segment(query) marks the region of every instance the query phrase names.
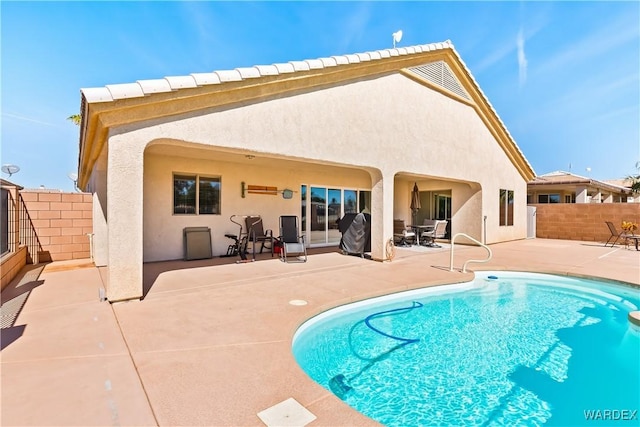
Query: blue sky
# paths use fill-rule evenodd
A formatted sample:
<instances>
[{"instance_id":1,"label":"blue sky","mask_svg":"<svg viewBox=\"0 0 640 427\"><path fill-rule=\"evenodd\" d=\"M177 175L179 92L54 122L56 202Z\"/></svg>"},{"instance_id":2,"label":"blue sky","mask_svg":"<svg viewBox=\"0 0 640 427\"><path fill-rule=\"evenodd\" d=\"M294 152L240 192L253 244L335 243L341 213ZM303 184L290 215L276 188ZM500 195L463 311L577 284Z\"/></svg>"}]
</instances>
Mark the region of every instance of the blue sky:
<instances>
[{"instance_id":1,"label":"blue sky","mask_svg":"<svg viewBox=\"0 0 640 427\"><path fill-rule=\"evenodd\" d=\"M392 48L392 33L402 28L404 36L397 47L451 40L537 174L570 169L575 173L598 179L614 179L633 174L640 155L640 2L203 2L0 2L1 23L1 162L20 165L21 170L10 180L27 188L40 187L74 190L68 173L77 171L78 149L78 128L65 118L80 109L80 88L251 66Z\"/></svg>"}]
</instances>

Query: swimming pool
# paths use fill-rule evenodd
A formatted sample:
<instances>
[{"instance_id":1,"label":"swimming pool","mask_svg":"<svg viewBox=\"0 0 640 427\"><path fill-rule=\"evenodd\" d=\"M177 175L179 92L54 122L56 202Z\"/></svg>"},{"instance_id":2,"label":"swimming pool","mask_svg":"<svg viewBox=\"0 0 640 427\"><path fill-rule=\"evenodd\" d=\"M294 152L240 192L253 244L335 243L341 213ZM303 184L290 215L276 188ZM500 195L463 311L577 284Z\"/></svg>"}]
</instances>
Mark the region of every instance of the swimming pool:
<instances>
[{"instance_id":1,"label":"swimming pool","mask_svg":"<svg viewBox=\"0 0 640 427\"><path fill-rule=\"evenodd\" d=\"M387 426L470 425L597 425L611 422L615 417L637 426L640 401L640 333L627 319L628 313L640 308L640 289L586 279L540 274L508 272L482 272L471 283L427 288L342 306L315 317L301 326L293 338L293 352L296 360L309 376L357 410Z\"/></svg>"}]
</instances>

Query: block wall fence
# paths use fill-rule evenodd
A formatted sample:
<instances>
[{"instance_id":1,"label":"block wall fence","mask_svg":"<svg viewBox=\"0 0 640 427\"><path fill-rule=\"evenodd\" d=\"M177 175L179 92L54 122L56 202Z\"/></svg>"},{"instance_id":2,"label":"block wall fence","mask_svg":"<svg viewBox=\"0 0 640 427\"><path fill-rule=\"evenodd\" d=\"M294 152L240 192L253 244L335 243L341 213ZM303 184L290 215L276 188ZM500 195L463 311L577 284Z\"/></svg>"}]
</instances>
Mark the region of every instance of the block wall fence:
<instances>
[{"instance_id":1,"label":"block wall fence","mask_svg":"<svg viewBox=\"0 0 640 427\"><path fill-rule=\"evenodd\" d=\"M565 204L532 204L537 208L536 215L536 237L541 238L602 242L606 242L611 235L605 221L611 221L619 232L622 232L621 225L622 221L631 221L640 225L640 204L636 203L579 204ZM640 235L640 229L635 232Z\"/></svg>"},{"instance_id":2,"label":"block wall fence","mask_svg":"<svg viewBox=\"0 0 640 427\"><path fill-rule=\"evenodd\" d=\"M20 191L44 252L48 252L52 261L57 261L77 259L85 259L91 256L89 234L92 233L92 195L88 193L67 193L49 190L24 190Z\"/></svg>"}]
</instances>

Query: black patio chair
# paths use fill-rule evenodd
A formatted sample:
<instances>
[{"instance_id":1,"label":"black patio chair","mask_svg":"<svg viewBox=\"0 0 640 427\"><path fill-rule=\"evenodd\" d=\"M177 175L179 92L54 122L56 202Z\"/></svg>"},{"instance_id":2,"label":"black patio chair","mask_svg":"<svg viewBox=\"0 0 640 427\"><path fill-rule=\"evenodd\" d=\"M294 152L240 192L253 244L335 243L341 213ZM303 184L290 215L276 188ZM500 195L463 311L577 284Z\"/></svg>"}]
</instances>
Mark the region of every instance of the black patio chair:
<instances>
[{"instance_id":1,"label":"black patio chair","mask_svg":"<svg viewBox=\"0 0 640 427\"><path fill-rule=\"evenodd\" d=\"M254 255L255 253L255 244L260 243L260 253L262 253L266 243L269 244L265 247L271 250L271 255L273 258L274 252L274 239L272 230L268 229L264 229L262 217L258 216L247 216L245 220L248 234L248 241L252 242Z\"/></svg>"},{"instance_id":2,"label":"black patio chair","mask_svg":"<svg viewBox=\"0 0 640 427\"><path fill-rule=\"evenodd\" d=\"M281 260L285 262L289 260L291 255L295 255L294 259L298 262L307 262L307 254L304 236L299 234L298 220L298 216L280 216L280 233L279 240L282 244L281 256Z\"/></svg>"}]
</instances>

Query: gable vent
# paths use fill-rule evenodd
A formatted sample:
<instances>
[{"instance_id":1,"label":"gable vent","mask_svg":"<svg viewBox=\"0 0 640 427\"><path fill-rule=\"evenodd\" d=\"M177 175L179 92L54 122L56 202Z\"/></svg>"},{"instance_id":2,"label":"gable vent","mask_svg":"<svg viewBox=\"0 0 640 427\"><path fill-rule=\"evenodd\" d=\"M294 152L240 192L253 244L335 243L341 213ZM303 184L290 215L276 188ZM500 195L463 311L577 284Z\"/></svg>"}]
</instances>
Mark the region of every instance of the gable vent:
<instances>
[{"instance_id":1,"label":"gable vent","mask_svg":"<svg viewBox=\"0 0 640 427\"><path fill-rule=\"evenodd\" d=\"M455 77L448 66L443 60L407 69L414 74L432 83L436 84L449 91L467 100L471 101L470 97Z\"/></svg>"}]
</instances>

